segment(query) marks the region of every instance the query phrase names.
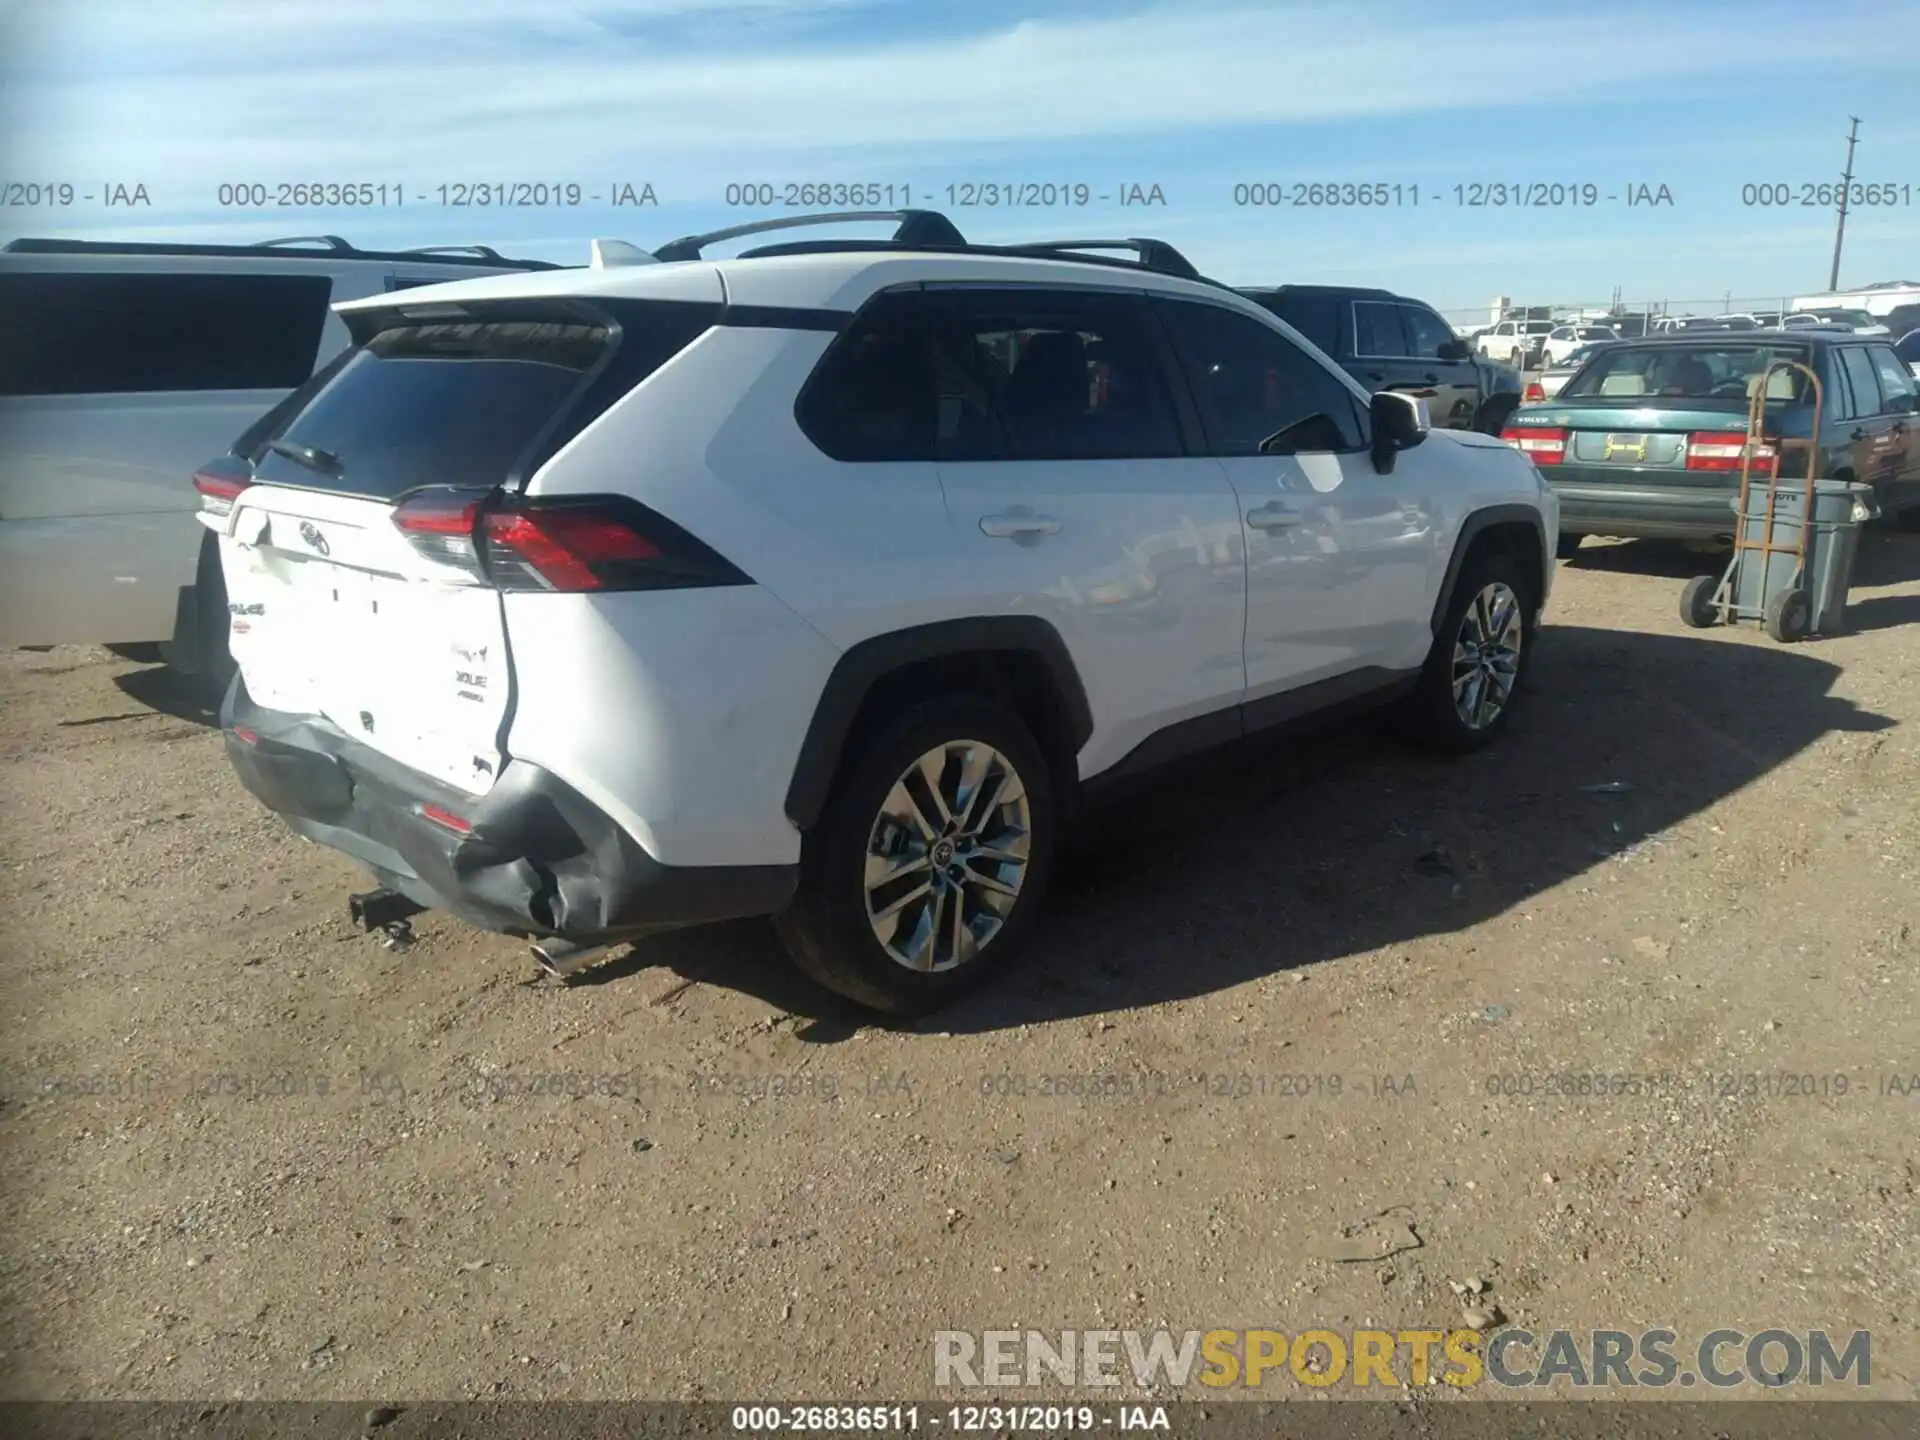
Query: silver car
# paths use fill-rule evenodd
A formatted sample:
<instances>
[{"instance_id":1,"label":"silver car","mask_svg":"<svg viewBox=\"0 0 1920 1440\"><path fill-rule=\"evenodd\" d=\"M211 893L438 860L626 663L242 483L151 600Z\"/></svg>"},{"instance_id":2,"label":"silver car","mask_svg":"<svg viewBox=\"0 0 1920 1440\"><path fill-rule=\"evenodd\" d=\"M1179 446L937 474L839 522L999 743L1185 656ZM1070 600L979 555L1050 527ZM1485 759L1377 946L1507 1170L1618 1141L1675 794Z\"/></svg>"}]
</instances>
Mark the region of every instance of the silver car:
<instances>
[{"instance_id":1,"label":"silver car","mask_svg":"<svg viewBox=\"0 0 1920 1440\"><path fill-rule=\"evenodd\" d=\"M1565 359L1550 365L1525 386L1522 403L1539 403L1554 398L1571 377L1575 374L1594 356L1620 341L1610 340L1587 344L1568 354Z\"/></svg>"}]
</instances>

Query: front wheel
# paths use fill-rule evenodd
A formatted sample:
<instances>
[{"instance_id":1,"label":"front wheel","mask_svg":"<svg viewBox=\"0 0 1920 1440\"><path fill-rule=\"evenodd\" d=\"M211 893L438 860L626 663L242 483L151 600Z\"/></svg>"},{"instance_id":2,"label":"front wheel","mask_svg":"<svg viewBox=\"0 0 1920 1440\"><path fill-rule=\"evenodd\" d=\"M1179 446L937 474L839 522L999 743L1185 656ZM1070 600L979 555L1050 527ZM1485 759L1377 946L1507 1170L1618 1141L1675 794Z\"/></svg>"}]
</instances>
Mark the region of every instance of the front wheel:
<instances>
[{"instance_id":1,"label":"front wheel","mask_svg":"<svg viewBox=\"0 0 1920 1440\"><path fill-rule=\"evenodd\" d=\"M1796 586L1775 593L1767 602L1763 614L1765 627L1770 637L1779 643L1794 643L1807 637L1810 626L1810 608L1807 594Z\"/></svg>"},{"instance_id":2,"label":"front wheel","mask_svg":"<svg viewBox=\"0 0 1920 1440\"><path fill-rule=\"evenodd\" d=\"M855 757L803 847L801 888L793 904L774 924L799 968L830 989L878 1011L912 1016L938 1009L970 990L1017 948L1038 910L1048 881L1058 819L1050 773L1038 744L1020 718L999 705L966 696L924 702L901 715Z\"/></svg>"},{"instance_id":3,"label":"front wheel","mask_svg":"<svg viewBox=\"0 0 1920 1440\"><path fill-rule=\"evenodd\" d=\"M1536 584L1521 561L1504 552L1482 552L1464 564L1429 656L1400 717L1400 728L1411 738L1440 749L1459 752L1476 750L1492 742L1507 727L1514 704L1520 698L1536 635Z\"/></svg>"}]
</instances>

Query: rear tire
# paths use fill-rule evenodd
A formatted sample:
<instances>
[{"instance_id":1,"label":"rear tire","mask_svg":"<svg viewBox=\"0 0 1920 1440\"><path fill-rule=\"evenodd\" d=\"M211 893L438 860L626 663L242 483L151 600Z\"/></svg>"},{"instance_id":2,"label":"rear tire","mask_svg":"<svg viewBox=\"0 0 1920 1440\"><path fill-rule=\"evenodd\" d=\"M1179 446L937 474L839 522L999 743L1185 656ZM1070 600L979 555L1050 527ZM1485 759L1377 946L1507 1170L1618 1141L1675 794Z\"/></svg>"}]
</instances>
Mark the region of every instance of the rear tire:
<instances>
[{"instance_id":1,"label":"rear tire","mask_svg":"<svg viewBox=\"0 0 1920 1440\"><path fill-rule=\"evenodd\" d=\"M920 1015L943 1007L977 986L1018 948L1034 921L1049 879L1059 817L1047 760L1025 724L1006 707L978 698L954 696L918 703L884 728L848 765L803 846L801 885L792 907L775 919L775 928L800 969L828 988L872 1009L898 1015Z\"/></svg>"},{"instance_id":2,"label":"rear tire","mask_svg":"<svg viewBox=\"0 0 1920 1440\"><path fill-rule=\"evenodd\" d=\"M1719 622L1720 612L1714 601L1720 582L1720 577L1710 574L1697 576L1688 581L1681 594L1678 607L1681 621L1690 628L1701 629L1711 628Z\"/></svg>"},{"instance_id":3,"label":"rear tire","mask_svg":"<svg viewBox=\"0 0 1920 1440\"><path fill-rule=\"evenodd\" d=\"M1406 737L1431 748L1458 753L1480 749L1495 740L1508 724L1514 705L1522 698L1537 631L1537 579L1528 577L1528 567L1507 552L1484 551L1468 558L1456 582L1439 630L1415 688L1399 715L1399 728Z\"/></svg>"}]
</instances>

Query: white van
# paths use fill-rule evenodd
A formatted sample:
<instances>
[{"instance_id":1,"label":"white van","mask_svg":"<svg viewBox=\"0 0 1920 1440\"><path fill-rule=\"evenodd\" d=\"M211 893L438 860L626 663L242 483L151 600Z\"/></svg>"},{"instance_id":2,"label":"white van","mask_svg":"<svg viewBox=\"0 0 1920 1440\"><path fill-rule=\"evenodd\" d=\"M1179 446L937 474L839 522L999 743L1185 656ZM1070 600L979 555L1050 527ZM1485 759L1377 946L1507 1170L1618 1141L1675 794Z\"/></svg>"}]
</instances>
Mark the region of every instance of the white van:
<instances>
[{"instance_id":1,"label":"white van","mask_svg":"<svg viewBox=\"0 0 1920 1440\"><path fill-rule=\"evenodd\" d=\"M212 543L197 522L193 473L351 343L345 324L329 310L337 302L475 275L559 267L505 257L482 246L384 252L358 250L339 237L323 235L240 246L16 240L0 249L0 647L93 643L168 657L182 669L225 678L227 607Z\"/></svg>"}]
</instances>

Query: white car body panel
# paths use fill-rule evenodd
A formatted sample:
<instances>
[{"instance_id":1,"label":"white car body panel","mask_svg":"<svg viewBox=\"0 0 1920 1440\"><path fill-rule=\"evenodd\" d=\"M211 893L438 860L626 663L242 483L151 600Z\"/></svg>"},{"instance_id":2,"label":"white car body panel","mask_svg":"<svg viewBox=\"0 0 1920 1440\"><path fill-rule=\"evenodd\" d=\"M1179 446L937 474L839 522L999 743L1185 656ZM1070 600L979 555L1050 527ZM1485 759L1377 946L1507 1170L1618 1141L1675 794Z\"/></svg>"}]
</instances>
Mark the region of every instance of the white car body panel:
<instances>
[{"instance_id":1,"label":"white car body panel","mask_svg":"<svg viewBox=\"0 0 1920 1440\"><path fill-rule=\"evenodd\" d=\"M290 392L283 389L0 396L0 646L153 642L173 637L180 589L194 582L200 534L193 521L200 501L190 482L195 467L224 452L247 427ZM473 267L448 267L423 256L419 262L345 258L320 250L293 250L253 256L129 253L0 253L0 274L289 275L329 277L335 304L322 327L314 368L322 367L351 342L338 302L385 294L390 279L437 280L452 273L473 274Z\"/></svg>"}]
</instances>

